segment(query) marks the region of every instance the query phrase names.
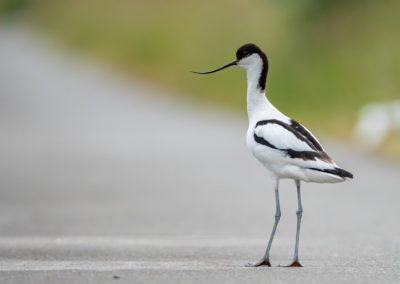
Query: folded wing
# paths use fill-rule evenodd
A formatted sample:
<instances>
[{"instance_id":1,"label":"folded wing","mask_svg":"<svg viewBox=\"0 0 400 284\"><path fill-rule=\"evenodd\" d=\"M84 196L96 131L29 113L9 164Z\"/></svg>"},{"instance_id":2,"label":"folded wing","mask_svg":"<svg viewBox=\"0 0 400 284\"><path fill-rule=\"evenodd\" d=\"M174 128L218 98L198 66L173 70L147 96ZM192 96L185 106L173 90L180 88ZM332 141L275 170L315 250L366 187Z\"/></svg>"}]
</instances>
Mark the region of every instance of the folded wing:
<instances>
[{"instance_id":1,"label":"folded wing","mask_svg":"<svg viewBox=\"0 0 400 284\"><path fill-rule=\"evenodd\" d=\"M315 167L317 162L322 169L327 168L331 168L336 165L313 136L307 131L307 135L295 129L295 128L288 124L279 120L270 119L272 120L262 120L257 123L254 132L254 138L256 142L281 152L294 163L302 167ZM305 128L302 129L306 132Z\"/></svg>"}]
</instances>

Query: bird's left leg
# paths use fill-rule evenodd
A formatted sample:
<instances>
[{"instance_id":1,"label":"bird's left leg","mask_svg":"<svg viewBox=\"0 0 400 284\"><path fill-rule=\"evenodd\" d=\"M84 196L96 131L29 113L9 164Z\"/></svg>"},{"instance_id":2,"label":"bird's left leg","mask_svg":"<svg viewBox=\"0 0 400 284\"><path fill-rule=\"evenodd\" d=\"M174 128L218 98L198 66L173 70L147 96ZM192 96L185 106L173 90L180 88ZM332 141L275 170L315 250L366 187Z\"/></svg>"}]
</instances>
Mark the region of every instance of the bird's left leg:
<instances>
[{"instance_id":1,"label":"bird's left leg","mask_svg":"<svg viewBox=\"0 0 400 284\"><path fill-rule=\"evenodd\" d=\"M301 200L300 185L300 181L296 180L297 193L298 203L298 210L296 211L297 219L296 241L295 246L295 250L293 260L291 264L287 265L281 265L279 266L288 267L302 267L298 259L298 252L299 240L300 228L303 210Z\"/></svg>"},{"instance_id":2,"label":"bird's left leg","mask_svg":"<svg viewBox=\"0 0 400 284\"><path fill-rule=\"evenodd\" d=\"M276 230L278 224L281 216L280 204L279 197L279 180L276 180L275 185L275 191L276 207L275 220L268 244L267 249L262 259L259 261L255 263L249 263L245 266L248 267L269 266L271 266L269 259L269 256L272 243Z\"/></svg>"}]
</instances>

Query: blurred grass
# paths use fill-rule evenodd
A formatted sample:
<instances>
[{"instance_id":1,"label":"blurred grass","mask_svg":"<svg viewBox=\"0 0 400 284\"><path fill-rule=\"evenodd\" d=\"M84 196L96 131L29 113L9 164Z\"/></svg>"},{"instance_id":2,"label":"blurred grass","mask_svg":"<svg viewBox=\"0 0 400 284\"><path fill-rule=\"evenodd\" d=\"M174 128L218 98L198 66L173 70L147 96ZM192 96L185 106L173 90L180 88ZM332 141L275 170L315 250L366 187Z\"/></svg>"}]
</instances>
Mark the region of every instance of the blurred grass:
<instances>
[{"instance_id":1,"label":"blurred grass","mask_svg":"<svg viewBox=\"0 0 400 284\"><path fill-rule=\"evenodd\" d=\"M400 39L399 35L400 19L400 1L391 0L375 1L319 1L315 0L291 1L233 1L223 0L185 1L181 0L167 1L156 0L140 1L125 0L115 1L108 0L64 1L36 0L18 0L18 6L11 0L1 1L0 11L12 11L23 6L28 7L23 15L28 21L44 29L73 48L116 66L148 81L181 93L191 99L196 99L245 111L246 80L244 72L236 67L211 76L195 76L187 71L194 70L202 71L217 67L233 60L236 49L244 43L254 42L266 51L270 61L270 67L267 85L267 96L281 111L315 129L342 137L349 137L360 106L370 101L390 100L400 97ZM5 2L13 3L7 10Z\"/></svg>"}]
</instances>

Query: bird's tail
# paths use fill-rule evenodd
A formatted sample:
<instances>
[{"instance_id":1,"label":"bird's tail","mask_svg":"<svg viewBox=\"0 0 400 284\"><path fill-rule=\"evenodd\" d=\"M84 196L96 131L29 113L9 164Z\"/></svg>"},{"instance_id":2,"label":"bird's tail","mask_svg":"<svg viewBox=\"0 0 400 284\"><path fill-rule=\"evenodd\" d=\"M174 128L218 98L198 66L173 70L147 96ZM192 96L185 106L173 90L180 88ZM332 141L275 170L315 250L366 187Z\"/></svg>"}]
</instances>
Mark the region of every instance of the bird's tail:
<instances>
[{"instance_id":1,"label":"bird's tail","mask_svg":"<svg viewBox=\"0 0 400 284\"><path fill-rule=\"evenodd\" d=\"M353 178L353 174L347 171L337 167L333 167L335 168L325 169L310 168L310 169L318 171L327 173L340 177L344 179L351 178Z\"/></svg>"},{"instance_id":2,"label":"bird's tail","mask_svg":"<svg viewBox=\"0 0 400 284\"><path fill-rule=\"evenodd\" d=\"M351 179L353 178L353 174L343 169L339 168L336 167L334 170L336 175L338 175L343 178L351 178Z\"/></svg>"}]
</instances>

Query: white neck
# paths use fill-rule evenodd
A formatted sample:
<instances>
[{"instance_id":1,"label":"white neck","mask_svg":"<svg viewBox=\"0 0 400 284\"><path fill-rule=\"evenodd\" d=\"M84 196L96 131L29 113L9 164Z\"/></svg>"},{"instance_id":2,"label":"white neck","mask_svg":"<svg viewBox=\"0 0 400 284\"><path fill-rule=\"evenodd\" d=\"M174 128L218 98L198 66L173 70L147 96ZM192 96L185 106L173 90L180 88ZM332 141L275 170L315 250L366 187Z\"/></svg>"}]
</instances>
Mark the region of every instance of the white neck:
<instances>
[{"instance_id":1,"label":"white neck","mask_svg":"<svg viewBox=\"0 0 400 284\"><path fill-rule=\"evenodd\" d=\"M268 110L272 106L268 100L265 95L265 90L261 90L259 86L259 79L261 74L262 68L261 63L246 69L247 73L247 109L249 122L255 119L263 113L268 111Z\"/></svg>"}]
</instances>

